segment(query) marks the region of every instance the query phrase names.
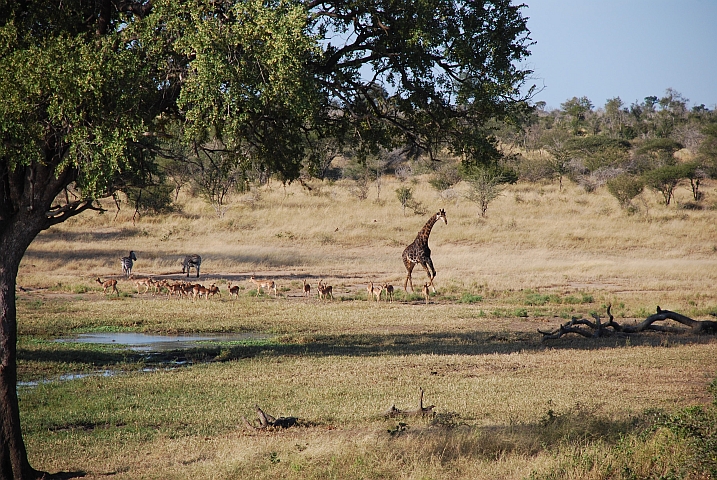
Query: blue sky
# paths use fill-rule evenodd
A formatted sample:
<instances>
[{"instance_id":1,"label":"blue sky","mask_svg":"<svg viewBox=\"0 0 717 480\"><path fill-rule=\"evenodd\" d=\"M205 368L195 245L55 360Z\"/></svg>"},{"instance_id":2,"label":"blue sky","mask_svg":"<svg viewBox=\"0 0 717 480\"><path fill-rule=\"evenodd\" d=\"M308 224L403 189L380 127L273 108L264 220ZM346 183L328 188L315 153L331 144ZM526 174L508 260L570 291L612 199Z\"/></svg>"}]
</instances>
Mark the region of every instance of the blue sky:
<instances>
[{"instance_id":1,"label":"blue sky","mask_svg":"<svg viewBox=\"0 0 717 480\"><path fill-rule=\"evenodd\" d=\"M545 101L548 108L560 108L560 104L573 97L587 96L596 108L604 106L606 100L619 96L626 106L652 95L661 97L669 87L689 100L688 107L703 104L710 109L717 108L717 0L523 0L527 7L522 10L533 40L537 43L530 48L532 54L522 65L534 71L532 82L545 89L534 97L534 101Z\"/></svg>"}]
</instances>

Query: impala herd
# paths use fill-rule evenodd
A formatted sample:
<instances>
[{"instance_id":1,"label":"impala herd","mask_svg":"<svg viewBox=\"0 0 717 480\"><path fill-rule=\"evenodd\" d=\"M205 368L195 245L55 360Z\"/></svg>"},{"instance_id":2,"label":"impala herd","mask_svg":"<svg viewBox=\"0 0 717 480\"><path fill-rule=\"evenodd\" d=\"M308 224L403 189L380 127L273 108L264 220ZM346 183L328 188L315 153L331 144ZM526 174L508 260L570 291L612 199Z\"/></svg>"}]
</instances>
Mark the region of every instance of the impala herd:
<instances>
[{"instance_id":1,"label":"impala herd","mask_svg":"<svg viewBox=\"0 0 717 480\"><path fill-rule=\"evenodd\" d=\"M151 289L153 294L163 293L169 298L174 297L178 299L185 298L195 300L204 298L206 300L215 295L221 296L220 288L214 283L207 287L199 283L192 283L188 281L173 281L166 279L157 280L151 277L139 277L131 273L133 264L137 259L135 252L131 250L128 255L120 258L123 276L133 283L138 295L147 294ZM393 302L394 287L389 283L375 284L371 280L367 287L367 297L369 301L373 300L380 301L383 295L387 302ZM278 297L278 286L274 280L258 279L252 274L249 279L256 289L258 297L263 289L267 294L273 292L274 296ZM185 256L182 262L182 273L188 276L190 268L196 269L198 279L201 262L201 256L194 254ZM117 279L109 279L103 280L97 276L96 281L103 289L103 294L113 294L120 295ZM329 299L333 300L333 287L324 283L322 278L316 285L317 296L320 300ZM240 287L230 281L227 285L230 299L239 297ZM311 286L304 278L302 290L305 297L311 297ZM429 303L429 284L424 284L422 291L425 301Z\"/></svg>"},{"instance_id":2,"label":"impala herd","mask_svg":"<svg viewBox=\"0 0 717 480\"><path fill-rule=\"evenodd\" d=\"M128 279L133 283L138 295L143 295L152 290L153 294L163 293L169 298L174 297L178 299L187 298L194 300L203 298L207 300L214 295L221 297L221 289L213 282L208 288L198 283L192 283L184 280L172 281L165 279L157 280L151 277L136 277L131 273ZM377 284L370 282L367 288L368 300L380 301L383 295L387 301L393 302L394 287L389 283ZM261 294L262 289L268 293L273 291L274 297L278 296L278 286L274 280L259 280L253 275L248 279L256 288L257 296ZM118 283L116 279L103 280L98 276L95 281L103 287L103 294L115 294L119 296ZM319 299L333 299L333 286L325 284L322 278L316 286L317 295ZM230 298L239 297L240 287L229 281L227 287ZM311 286L304 278L302 287L303 295L307 298L311 296ZM426 287L424 286L423 292L427 302Z\"/></svg>"}]
</instances>

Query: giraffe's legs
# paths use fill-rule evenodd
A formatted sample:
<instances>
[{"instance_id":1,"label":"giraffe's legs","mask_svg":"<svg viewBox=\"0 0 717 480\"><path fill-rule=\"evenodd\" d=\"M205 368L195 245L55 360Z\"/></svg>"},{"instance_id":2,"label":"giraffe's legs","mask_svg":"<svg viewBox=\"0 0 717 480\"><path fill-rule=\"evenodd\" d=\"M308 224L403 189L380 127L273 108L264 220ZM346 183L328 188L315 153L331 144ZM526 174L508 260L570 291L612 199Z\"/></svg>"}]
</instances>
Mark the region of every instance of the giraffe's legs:
<instances>
[{"instance_id":1,"label":"giraffe's legs","mask_svg":"<svg viewBox=\"0 0 717 480\"><path fill-rule=\"evenodd\" d=\"M413 268L415 264L411 263L410 261L406 261L405 264L407 270L407 274L406 279L404 282L404 291L408 292L407 291L407 286L410 282L411 291L414 292L414 288L412 284L412 280L411 277Z\"/></svg>"},{"instance_id":2,"label":"giraffe's legs","mask_svg":"<svg viewBox=\"0 0 717 480\"><path fill-rule=\"evenodd\" d=\"M413 267L414 269L415 264L410 258L409 252L408 252L411 246L408 246L404 251L402 255L402 259L405 267L407 271L407 275L404 284L404 291L408 292L407 291L407 286L410 282L412 292L414 291L411 278Z\"/></svg>"},{"instance_id":3,"label":"giraffe's legs","mask_svg":"<svg viewBox=\"0 0 717 480\"><path fill-rule=\"evenodd\" d=\"M433 291L433 293L436 293L435 286L434 288L433 281L436 275L436 272L431 259L432 258L428 257L426 259L426 263L427 264L423 265L426 270L427 273L430 281L430 285Z\"/></svg>"}]
</instances>

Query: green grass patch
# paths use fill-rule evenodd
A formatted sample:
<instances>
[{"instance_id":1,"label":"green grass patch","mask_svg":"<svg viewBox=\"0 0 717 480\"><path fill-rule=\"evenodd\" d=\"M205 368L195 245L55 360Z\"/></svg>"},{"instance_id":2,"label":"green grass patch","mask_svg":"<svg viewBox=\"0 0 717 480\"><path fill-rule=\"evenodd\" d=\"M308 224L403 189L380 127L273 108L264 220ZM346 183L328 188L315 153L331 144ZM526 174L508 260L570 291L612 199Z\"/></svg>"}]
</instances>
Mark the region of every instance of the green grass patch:
<instances>
[{"instance_id":1,"label":"green grass patch","mask_svg":"<svg viewBox=\"0 0 717 480\"><path fill-rule=\"evenodd\" d=\"M464 303L468 304L479 303L483 301L483 296L481 295L477 295L466 292L464 292L461 296L458 301L460 303Z\"/></svg>"},{"instance_id":2,"label":"green grass patch","mask_svg":"<svg viewBox=\"0 0 717 480\"><path fill-rule=\"evenodd\" d=\"M585 293L583 293L576 295L569 295L563 298L562 301L563 303L572 305L593 303L594 301L593 296Z\"/></svg>"},{"instance_id":3,"label":"green grass patch","mask_svg":"<svg viewBox=\"0 0 717 480\"><path fill-rule=\"evenodd\" d=\"M550 303L561 304L561 299L558 295L552 294L545 294L531 293L526 296L525 301L525 305L532 306L542 306Z\"/></svg>"}]
</instances>

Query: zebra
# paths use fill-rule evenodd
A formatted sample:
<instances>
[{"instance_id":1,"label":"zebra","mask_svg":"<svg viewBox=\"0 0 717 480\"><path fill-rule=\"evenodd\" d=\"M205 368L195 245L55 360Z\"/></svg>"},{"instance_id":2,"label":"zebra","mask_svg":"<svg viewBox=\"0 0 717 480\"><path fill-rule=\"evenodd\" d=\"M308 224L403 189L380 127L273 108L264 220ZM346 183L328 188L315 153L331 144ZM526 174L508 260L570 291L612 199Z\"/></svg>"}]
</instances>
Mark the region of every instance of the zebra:
<instances>
[{"instance_id":1,"label":"zebra","mask_svg":"<svg viewBox=\"0 0 717 480\"><path fill-rule=\"evenodd\" d=\"M133 265L133 261L137 261L137 258L134 251L130 251L128 256L120 258L122 269L123 274L128 277L131 275Z\"/></svg>"},{"instance_id":2,"label":"zebra","mask_svg":"<svg viewBox=\"0 0 717 480\"><path fill-rule=\"evenodd\" d=\"M196 277L199 278L200 274L201 256L196 254L191 254L193 255L188 255L184 258L182 266L182 273L186 272L186 276L189 277L191 268L195 268L197 273Z\"/></svg>"}]
</instances>

